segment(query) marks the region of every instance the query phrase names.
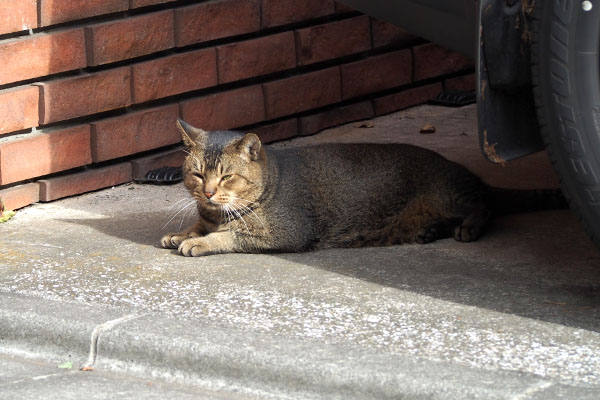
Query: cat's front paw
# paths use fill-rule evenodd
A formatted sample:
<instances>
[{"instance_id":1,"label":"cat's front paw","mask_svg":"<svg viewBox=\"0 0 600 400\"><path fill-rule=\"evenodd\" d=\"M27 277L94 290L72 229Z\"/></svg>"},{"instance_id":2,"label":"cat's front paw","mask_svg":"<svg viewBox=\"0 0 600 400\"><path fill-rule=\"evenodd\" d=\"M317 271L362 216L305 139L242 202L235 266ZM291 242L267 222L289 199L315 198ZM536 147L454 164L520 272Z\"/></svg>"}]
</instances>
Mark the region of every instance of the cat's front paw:
<instances>
[{"instance_id":1,"label":"cat's front paw","mask_svg":"<svg viewBox=\"0 0 600 400\"><path fill-rule=\"evenodd\" d=\"M189 257L194 257L203 256L211 254L215 254L216 252L211 250L207 245L202 238L191 238L182 241L178 248L178 252L182 255Z\"/></svg>"},{"instance_id":2,"label":"cat's front paw","mask_svg":"<svg viewBox=\"0 0 600 400\"><path fill-rule=\"evenodd\" d=\"M175 234L167 234L162 237L161 242L161 246L164 248L178 248L181 243L187 238L187 235Z\"/></svg>"},{"instance_id":3,"label":"cat's front paw","mask_svg":"<svg viewBox=\"0 0 600 400\"><path fill-rule=\"evenodd\" d=\"M182 242L190 238L198 237L199 235L194 232L189 233L184 233L168 234L163 236L161 240L161 246L164 248L168 248L175 249L180 246Z\"/></svg>"}]
</instances>

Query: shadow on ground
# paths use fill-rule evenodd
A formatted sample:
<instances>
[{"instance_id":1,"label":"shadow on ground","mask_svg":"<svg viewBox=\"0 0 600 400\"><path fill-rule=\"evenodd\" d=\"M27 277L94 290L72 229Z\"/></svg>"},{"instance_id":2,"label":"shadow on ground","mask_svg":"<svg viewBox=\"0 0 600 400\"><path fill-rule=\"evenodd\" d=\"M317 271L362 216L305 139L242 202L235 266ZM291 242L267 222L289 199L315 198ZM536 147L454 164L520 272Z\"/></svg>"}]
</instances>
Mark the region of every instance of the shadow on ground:
<instances>
[{"instance_id":1,"label":"shadow on ground","mask_svg":"<svg viewBox=\"0 0 600 400\"><path fill-rule=\"evenodd\" d=\"M169 218L165 213L159 212L134 213L133 214L125 213L108 217L84 219L61 219L60 221L89 227L107 235L122 239L142 245L148 245L157 248L161 248L160 244L160 240L163 235L170 232L178 232L188 227L191 223L192 219L184 217L183 222L179 219L175 219L169 223Z\"/></svg>"},{"instance_id":2,"label":"shadow on ground","mask_svg":"<svg viewBox=\"0 0 600 400\"><path fill-rule=\"evenodd\" d=\"M273 254L274 257L385 286L462 304L579 328L600 332L600 253L586 237L571 211L553 211L503 217L494 221L487 234L475 243L459 243L449 239L426 245L408 245L380 248L340 249L294 254ZM86 226L105 234L145 246L159 247L159 239L167 230L178 230L180 220L164 228L165 214L153 212L149 213L124 214L101 218L62 220L67 222ZM182 226L186 227L189 221L183 221Z\"/></svg>"}]
</instances>

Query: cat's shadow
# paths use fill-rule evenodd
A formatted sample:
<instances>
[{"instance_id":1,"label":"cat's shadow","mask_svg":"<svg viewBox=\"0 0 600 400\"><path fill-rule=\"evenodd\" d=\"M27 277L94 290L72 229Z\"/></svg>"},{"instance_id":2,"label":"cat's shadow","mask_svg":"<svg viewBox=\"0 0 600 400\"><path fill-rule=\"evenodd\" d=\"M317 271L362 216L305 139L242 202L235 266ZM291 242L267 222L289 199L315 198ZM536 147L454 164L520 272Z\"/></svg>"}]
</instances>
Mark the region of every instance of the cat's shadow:
<instances>
[{"instance_id":1,"label":"cat's shadow","mask_svg":"<svg viewBox=\"0 0 600 400\"><path fill-rule=\"evenodd\" d=\"M179 231L191 224L194 218L187 216L171 220L169 216L161 212L147 212L143 213L123 213L97 218L60 219L62 221L74 224L86 226L104 234L110 236L125 240L142 245L147 245L160 248L160 238L166 233Z\"/></svg>"},{"instance_id":2,"label":"cat's shadow","mask_svg":"<svg viewBox=\"0 0 600 400\"><path fill-rule=\"evenodd\" d=\"M277 255L288 261L310 265L316 268L408 292L456 303L553 323L600 332L600 286L599 271L575 272L574 276L588 274L589 278L586 282L574 278L574 283L556 277L556 265L544 267L528 265L501 265L487 264L479 260L467 260L446 255L436 261L430 250L424 255L417 245L406 245L387 248L370 249L329 250L316 253L312 258L305 255L287 254ZM533 269L537 270L529 276Z\"/></svg>"},{"instance_id":3,"label":"cat's shadow","mask_svg":"<svg viewBox=\"0 0 600 400\"><path fill-rule=\"evenodd\" d=\"M516 217L495 223L490 233L475 243L465 244L448 239L427 245L407 245L378 248L340 249L292 254L275 253L271 256L384 286L452 302L584 329L600 332L600 253L587 238L568 211L552 214L546 225L544 235L538 232L540 222L535 223L532 217ZM158 248L160 237L169 231L177 231L180 226L187 226L188 221L175 220L165 226L168 220L163 213L149 212L88 219L73 219L64 221L87 226L104 234L143 245ZM531 223L521 221L521 228L513 226L515 218L532 218ZM217 255L215 260L226 255Z\"/></svg>"},{"instance_id":4,"label":"cat's shadow","mask_svg":"<svg viewBox=\"0 0 600 400\"><path fill-rule=\"evenodd\" d=\"M449 238L427 245L406 245L382 248L338 249L302 254L281 254L277 256L287 260L384 286L452 302L543 321L600 332L600 252L587 237L569 210L508 217L495 221L489 233L475 243L458 243Z\"/></svg>"}]
</instances>

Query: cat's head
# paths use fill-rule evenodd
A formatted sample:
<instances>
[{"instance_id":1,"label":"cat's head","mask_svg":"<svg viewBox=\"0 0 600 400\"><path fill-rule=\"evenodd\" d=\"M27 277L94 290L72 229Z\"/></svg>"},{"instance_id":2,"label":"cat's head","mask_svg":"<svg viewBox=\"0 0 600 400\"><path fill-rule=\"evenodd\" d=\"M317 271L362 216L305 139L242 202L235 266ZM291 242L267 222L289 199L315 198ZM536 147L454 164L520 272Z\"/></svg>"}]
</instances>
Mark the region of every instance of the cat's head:
<instances>
[{"instance_id":1,"label":"cat's head","mask_svg":"<svg viewBox=\"0 0 600 400\"><path fill-rule=\"evenodd\" d=\"M258 199L264 190L266 154L257 135L253 133L245 133L230 131L214 131L208 132L190 125L179 119L177 123L188 152L183 168L184 184L197 201L204 207L208 209L218 209L226 206L231 208L242 209Z\"/></svg>"}]
</instances>

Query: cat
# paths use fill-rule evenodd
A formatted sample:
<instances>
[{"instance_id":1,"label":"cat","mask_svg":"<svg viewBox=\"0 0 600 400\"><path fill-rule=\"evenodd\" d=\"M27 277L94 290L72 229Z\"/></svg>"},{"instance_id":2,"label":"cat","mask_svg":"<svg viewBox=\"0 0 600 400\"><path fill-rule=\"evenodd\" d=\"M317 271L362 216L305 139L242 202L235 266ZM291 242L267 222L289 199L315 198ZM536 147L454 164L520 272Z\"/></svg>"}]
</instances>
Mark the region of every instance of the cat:
<instances>
[{"instance_id":1,"label":"cat","mask_svg":"<svg viewBox=\"0 0 600 400\"><path fill-rule=\"evenodd\" d=\"M183 256L202 256L221 253L242 252L246 253L295 252L338 247L384 246L406 243L429 243L439 239L451 237L462 242L474 241L482 234L494 212L502 208L512 212L530 209L563 207L565 203L558 190L534 191L503 190L490 188L464 167L430 150L406 144L329 144L300 148L271 148L263 146L257 134L231 131L203 131L178 119L177 124L188 152L183 167L184 184L197 203L198 221L184 232L168 234L161 238L162 247L177 249Z\"/></svg>"}]
</instances>

